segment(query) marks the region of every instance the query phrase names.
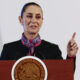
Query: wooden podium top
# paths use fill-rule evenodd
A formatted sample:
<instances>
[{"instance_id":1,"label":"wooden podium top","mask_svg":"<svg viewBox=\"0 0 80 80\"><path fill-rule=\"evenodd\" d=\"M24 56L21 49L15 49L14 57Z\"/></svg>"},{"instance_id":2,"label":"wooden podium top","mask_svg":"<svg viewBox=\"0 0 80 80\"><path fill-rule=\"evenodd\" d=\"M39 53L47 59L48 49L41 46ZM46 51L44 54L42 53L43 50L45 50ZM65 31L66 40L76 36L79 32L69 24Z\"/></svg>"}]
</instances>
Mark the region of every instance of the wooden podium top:
<instances>
[{"instance_id":1,"label":"wooden podium top","mask_svg":"<svg viewBox=\"0 0 80 80\"><path fill-rule=\"evenodd\" d=\"M74 80L74 72L73 67L74 69L73 60L71 59L67 60L43 60L43 61L45 64L47 68L48 72L48 79L46 80ZM12 67L15 62L15 60L3 60L5 61L0 61L0 80L12 80L11 77L11 73Z\"/></svg>"}]
</instances>

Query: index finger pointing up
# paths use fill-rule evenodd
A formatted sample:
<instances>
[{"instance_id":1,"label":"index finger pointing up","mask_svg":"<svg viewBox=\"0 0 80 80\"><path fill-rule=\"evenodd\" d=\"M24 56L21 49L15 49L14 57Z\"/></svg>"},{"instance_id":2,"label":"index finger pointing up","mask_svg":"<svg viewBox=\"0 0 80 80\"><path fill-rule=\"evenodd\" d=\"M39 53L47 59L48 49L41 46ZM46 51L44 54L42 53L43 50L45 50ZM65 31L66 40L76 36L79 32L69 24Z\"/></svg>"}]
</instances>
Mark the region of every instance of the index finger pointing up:
<instances>
[{"instance_id":1,"label":"index finger pointing up","mask_svg":"<svg viewBox=\"0 0 80 80\"><path fill-rule=\"evenodd\" d=\"M72 36L72 39L73 41L76 35L76 32L74 32Z\"/></svg>"}]
</instances>

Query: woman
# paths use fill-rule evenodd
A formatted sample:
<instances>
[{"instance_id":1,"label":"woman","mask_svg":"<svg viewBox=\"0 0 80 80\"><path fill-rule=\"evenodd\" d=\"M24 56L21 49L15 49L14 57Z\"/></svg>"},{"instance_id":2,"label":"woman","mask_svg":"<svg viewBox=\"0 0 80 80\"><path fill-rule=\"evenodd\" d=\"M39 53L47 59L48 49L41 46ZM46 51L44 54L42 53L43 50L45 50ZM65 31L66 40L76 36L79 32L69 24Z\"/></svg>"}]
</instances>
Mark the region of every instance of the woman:
<instances>
[{"instance_id":1,"label":"woman","mask_svg":"<svg viewBox=\"0 0 80 80\"><path fill-rule=\"evenodd\" d=\"M32 55L33 56L39 57L41 59L63 59L61 55L61 52L58 46L59 45L53 44L44 40L42 40L40 39L40 35L38 33L42 25L43 21L43 13L41 8L40 5L37 4L33 2L31 2L26 4L25 4L22 9L21 14L21 16L19 16L19 20L22 26L23 26L24 32L23 32L21 40L15 42L9 43L4 45L1 55L1 59L4 60L16 60L24 56ZM76 54L78 50L78 48L76 42L74 41L75 35L75 33L74 33L71 40L69 42L67 48L67 54L68 52L67 56L68 54L67 58L73 58L75 59Z\"/></svg>"}]
</instances>

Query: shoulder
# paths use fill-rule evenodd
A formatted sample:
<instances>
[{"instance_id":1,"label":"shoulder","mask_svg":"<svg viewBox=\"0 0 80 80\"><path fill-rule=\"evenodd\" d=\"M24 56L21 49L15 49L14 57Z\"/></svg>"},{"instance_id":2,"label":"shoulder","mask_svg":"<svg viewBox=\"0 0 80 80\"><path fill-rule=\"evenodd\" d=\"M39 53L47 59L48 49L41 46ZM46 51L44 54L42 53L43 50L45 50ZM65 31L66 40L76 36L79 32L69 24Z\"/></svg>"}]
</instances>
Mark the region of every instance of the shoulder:
<instances>
[{"instance_id":1,"label":"shoulder","mask_svg":"<svg viewBox=\"0 0 80 80\"><path fill-rule=\"evenodd\" d=\"M45 40L42 40L42 44L45 46L52 47L58 47L58 45L54 43L49 42Z\"/></svg>"},{"instance_id":2,"label":"shoulder","mask_svg":"<svg viewBox=\"0 0 80 80\"><path fill-rule=\"evenodd\" d=\"M43 51L44 55L48 58L46 59L62 59L61 52L61 51L58 46L58 45L44 40L42 40L42 46L41 46L44 52Z\"/></svg>"},{"instance_id":3,"label":"shoulder","mask_svg":"<svg viewBox=\"0 0 80 80\"><path fill-rule=\"evenodd\" d=\"M46 50L52 51L56 51L60 50L58 45L44 40L42 40L42 42L41 47Z\"/></svg>"},{"instance_id":4,"label":"shoulder","mask_svg":"<svg viewBox=\"0 0 80 80\"><path fill-rule=\"evenodd\" d=\"M21 45L21 40L17 40L19 41L16 41L4 44L1 54L0 59L4 60L8 60L11 59L16 58L16 55L22 51L19 50L23 49L19 46Z\"/></svg>"},{"instance_id":5,"label":"shoulder","mask_svg":"<svg viewBox=\"0 0 80 80\"><path fill-rule=\"evenodd\" d=\"M19 41L16 41L4 44L4 47L10 48L15 46L16 47L20 45L21 45L21 40L17 40Z\"/></svg>"}]
</instances>

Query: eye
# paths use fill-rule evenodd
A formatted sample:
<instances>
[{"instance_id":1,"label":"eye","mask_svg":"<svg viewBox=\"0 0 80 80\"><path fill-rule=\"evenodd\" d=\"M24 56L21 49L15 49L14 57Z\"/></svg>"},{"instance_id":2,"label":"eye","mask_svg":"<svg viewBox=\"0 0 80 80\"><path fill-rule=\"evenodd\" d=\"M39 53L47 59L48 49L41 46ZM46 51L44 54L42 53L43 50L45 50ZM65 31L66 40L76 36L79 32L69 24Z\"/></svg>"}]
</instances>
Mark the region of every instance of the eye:
<instances>
[{"instance_id":1,"label":"eye","mask_svg":"<svg viewBox=\"0 0 80 80\"><path fill-rule=\"evenodd\" d=\"M35 19L40 19L42 17L39 15L35 17L37 18Z\"/></svg>"},{"instance_id":2,"label":"eye","mask_svg":"<svg viewBox=\"0 0 80 80\"><path fill-rule=\"evenodd\" d=\"M30 15L25 16L28 18L32 18L32 16Z\"/></svg>"}]
</instances>

